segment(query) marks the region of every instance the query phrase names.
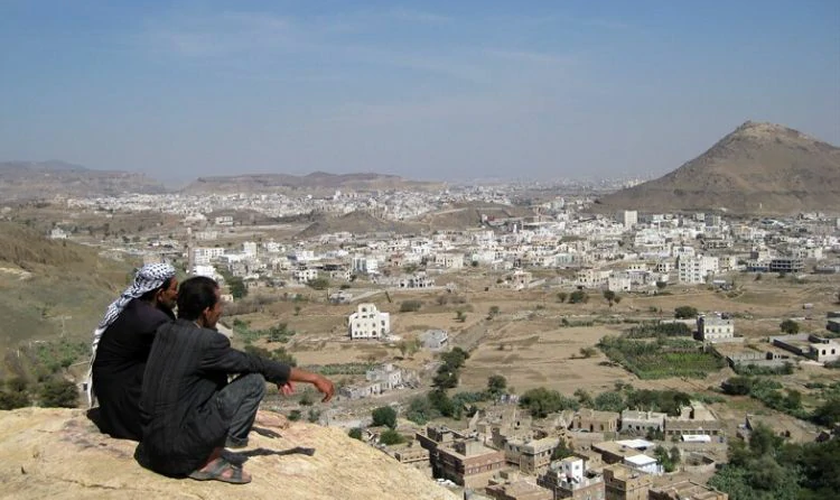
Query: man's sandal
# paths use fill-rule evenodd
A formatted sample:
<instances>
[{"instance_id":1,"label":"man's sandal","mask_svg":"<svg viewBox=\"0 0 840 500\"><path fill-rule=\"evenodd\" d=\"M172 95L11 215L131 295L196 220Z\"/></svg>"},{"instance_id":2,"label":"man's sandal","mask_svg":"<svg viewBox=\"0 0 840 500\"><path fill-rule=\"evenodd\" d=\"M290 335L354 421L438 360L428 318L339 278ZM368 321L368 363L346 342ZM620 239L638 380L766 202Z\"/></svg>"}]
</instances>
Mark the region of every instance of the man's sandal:
<instances>
[{"instance_id":1,"label":"man's sandal","mask_svg":"<svg viewBox=\"0 0 840 500\"><path fill-rule=\"evenodd\" d=\"M214 480L234 484L248 484L251 480L250 476L244 477L242 468L230 462L223 458L218 458L202 469L190 473L188 477L192 479L201 481Z\"/></svg>"}]
</instances>

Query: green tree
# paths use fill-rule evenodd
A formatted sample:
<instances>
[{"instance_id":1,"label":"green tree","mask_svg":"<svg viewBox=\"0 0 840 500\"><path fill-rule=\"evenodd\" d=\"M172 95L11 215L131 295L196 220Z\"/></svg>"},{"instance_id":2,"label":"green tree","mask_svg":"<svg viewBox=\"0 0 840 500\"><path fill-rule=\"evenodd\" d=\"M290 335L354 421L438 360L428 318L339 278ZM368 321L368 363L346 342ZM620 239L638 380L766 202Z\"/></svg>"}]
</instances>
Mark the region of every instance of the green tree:
<instances>
[{"instance_id":1,"label":"green tree","mask_svg":"<svg viewBox=\"0 0 840 500\"><path fill-rule=\"evenodd\" d=\"M488 319L491 319L497 316L500 312L500 310L499 306L493 306L489 307L488 315Z\"/></svg>"},{"instance_id":2,"label":"green tree","mask_svg":"<svg viewBox=\"0 0 840 500\"><path fill-rule=\"evenodd\" d=\"M568 297L568 293L564 292L559 292L558 291L557 296L558 301L562 303L566 301Z\"/></svg>"},{"instance_id":3,"label":"green tree","mask_svg":"<svg viewBox=\"0 0 840 500\"><path fill-rule=\"evenodd\" d=\"M230 292L234 299L240 299L246 297L248 293L247 287L246 287L242 278L237 276L230 276L227 281Z\"/></svg>"},{"instance_id":4,"label":"green tree","mask_svg":"<svg viewBox=\"0 0 840 500\"><path fill-rule=\"evenodd\" d=\"M301 419L302 415L300 410L296 409L291 411L288 415L288 420L293 421L298 421Z\"/></svg>"},{"instance_id":5,"label":"green tree","mask_svg":"<svg viewBox=\"0 0 840 500\"><path fill-rule=\"evenodd\" d=\"M399 444L406 442L406 440L401 434L396 431L392 429L388 429L381 434L379 440L380 443L387 446Z\"/></svg>"},{"instance_id":6,"label":"green tree","mask_svg":"<svg viewBox=\"0 0 840 500\"><path fill-rule=\"evenodd\" d=\"M661 291L662 290L664 290L667 286L667 282L663 281L657 281L656 284L657 289Z\"/></svg>"},{"instance_id":7,"label":"green tree","mask_svg":"<svg viewBox=\"0 0 840 500\"><path fill-rule=\"evenodd\" d=\"M356 439L361 441L362 439L362 429L358 427L356 427L349 430L348 435L351 438Z\"/></svg>"},{"instance_id":8,"label":"green tree","mask_svg":"<svg viewBox=\"0 0 840 500\"><path fill-rule=\"evenodd\" d=\"M588 294L581 290L576 290L570 294L568 299L568 303L572 304L585 303L589 300Z\"/></svg>"},{"instance_id":9,"label":"green tree","mask_svg":"<svg viewBox=\"0 0 840 500\"><path fill-rule=\"evenodd\" d=\"M598 394L594 400L594 409L601 411L605 411L620 412L626 408L626 406L623 395L619 392L605 392Z\"/></svg>"},{"instance_id":10,"label":"green tree","mask_svg":"<svg viewBox=\"0 0 840 500\"><path fill-rule=\"evenodd\" d=\"M753 386L754 380L748 377L737 376L728 379L722 383L722 388L724 393L730 395L749 395Z\"/></svg>"},{"instance_id":11,"label":"green tree","mask_svg":"<svg viewBox=\"0 0 840 500\"><path fill-rule=\"evenodd\" d=\"M456 313L456 319L458 322L462 322L462 323L466 321L466 313L462 310L458 310Z\"/></svg>"},{"instance_id":12,"label":"green tree","mask_svg":"<svg viewBox=\"0 0 840 500\"><path fill-rule=\"evenodd\" d=\"M523 408L528 409L534 418L546 418L548 414L568 409L576 409L580 407L577 401L564 396L555 390L550 390L543 387L527 390L520 398L519 405Z\"/></svg>"},{"instance_id":13,"label":"green tree","mask_svg":"<svg viewBox=\"0 0 840 500\"><path fill-rule=\"evenodd\" d=\"M490 396L494 399L504 394L507 387L507 381L505 377L501 375L493 375L488 378L487 387L487 391Z\"/></svg>"},{"instance_id":14,"label":"green tree","mask_svg":"<svg viewBox=\"0 0 840 500\"><path fill-rule=\"evenodd\" d=\"M387 406L383 406L373 410L372 414L373 424L375 426L386 426L391 429L395 429L397 424L397 414L394 408Z\"/></svg>"},{"instance_id":15,"label":"green tree","mask_svg":"<svg viewBox=\"0 0 840 500\"><path fill-rule=\"evenodd\" d=\"M562 437L559 440L558 446L552 450L551 459L553 461L562 459L573 455L575 453L572 449Z\"/></svg>"},{"instance_id":16,"label":"green tree","mask_svg":"<svg viewBox=\"0 0 840 500\"><path fill-rule=\"evenodd\" d=\"M612 307L614 303L616 298L616 294L614 291L610 290L604 290L603 293L603 297L608 301L609 307Z\"/></svg>"},{"instance_id":17,"label":"green tree","mask_svg":"<svg viewBox=\"0 0 840 500\"><path fill-rule=\"evenodd\" d=\"M592 408L594 404L592 397L585 389L581 388L577 388L573 394L582 407Z\"/></svg>"},{"instance_id":18,"label":"green tree","mask_svg":"<svg viewBox=\"0 0 840 500\"><path fill-rule=\"evenodd\" d=\"M796 334L800 331L800 327L798 323L790 319L786 319L780 323L780 329L783 333L790 334Z\"/></svg>"},{"instance_id":19,"label":"green tree","mask_svg":"<svg viewBox=\"0 0 840 500\"><path fill-rule=\"evenodd\" d=\"M676 319L689 319L694 318L698 316L698 310L691 306L680 306L675 309L675 313L674 315Z\"/></svg>"}]
</instances>

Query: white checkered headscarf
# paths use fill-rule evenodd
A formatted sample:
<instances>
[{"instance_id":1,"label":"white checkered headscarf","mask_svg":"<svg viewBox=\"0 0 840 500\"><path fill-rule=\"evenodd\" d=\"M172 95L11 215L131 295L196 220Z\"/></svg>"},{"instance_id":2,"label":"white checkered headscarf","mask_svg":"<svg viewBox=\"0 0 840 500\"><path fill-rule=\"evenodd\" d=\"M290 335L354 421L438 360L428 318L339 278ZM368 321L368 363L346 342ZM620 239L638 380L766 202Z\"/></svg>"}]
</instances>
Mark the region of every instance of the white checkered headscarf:
<instances>
[{"instance_id":1,"label":"white checkered headscarf","mask_svg":"<svg viewBox=\"0 0 840 500\"><path fill-rule=\"evenodd\" d=\"M138 270L132 284L113 302L109 306L102 320L94 332L91 346L92 352L87 387L89 402L92 406L94 399L92 392L92 367L99 342L103 333L120 315L128 304L133 300L141 297L145 294L161 287L167 280L175 277L176 271L172 265L164 263L146 264Z\"/></svg>"}]
</instances>

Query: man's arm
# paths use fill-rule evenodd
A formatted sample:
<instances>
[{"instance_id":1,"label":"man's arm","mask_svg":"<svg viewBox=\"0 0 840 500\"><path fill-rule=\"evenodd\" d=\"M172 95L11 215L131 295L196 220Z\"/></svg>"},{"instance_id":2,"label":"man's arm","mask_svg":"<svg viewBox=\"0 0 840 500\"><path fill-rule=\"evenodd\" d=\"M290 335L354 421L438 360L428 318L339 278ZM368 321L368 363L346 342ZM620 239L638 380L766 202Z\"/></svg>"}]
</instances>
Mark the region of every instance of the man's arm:
<instances>
[{"instance_id":1,"label":"man's arm","mask_svg":"<svg viewBox=\"0 0 840 500\"><path fill-rule=\"evenodd\" d=\"M288 365L233 349L227 337L220 333L201 332L202 335L208 335L201 364L202 369L209 372L222 372L227 374L240 373L260 373L270 382L283 386L289 382L292 368Z\"/></svg>"},{"instance_id":2,"label":"man's arm","mask_svg":"<svg viewBox=\"0 0 840 500\"><path fill-rule=\"evenodd\" d=\"M313 384L316 389L324 395L322 402L327 402L332 399L335 390L334 385L329 379L319 374L310 372L292 366L290 373L289 382L301 382ZM287 393L283 386L289 386L288 382L287 384L278 384L280 390L285 394Z\"/></svg>"}]
</instances>

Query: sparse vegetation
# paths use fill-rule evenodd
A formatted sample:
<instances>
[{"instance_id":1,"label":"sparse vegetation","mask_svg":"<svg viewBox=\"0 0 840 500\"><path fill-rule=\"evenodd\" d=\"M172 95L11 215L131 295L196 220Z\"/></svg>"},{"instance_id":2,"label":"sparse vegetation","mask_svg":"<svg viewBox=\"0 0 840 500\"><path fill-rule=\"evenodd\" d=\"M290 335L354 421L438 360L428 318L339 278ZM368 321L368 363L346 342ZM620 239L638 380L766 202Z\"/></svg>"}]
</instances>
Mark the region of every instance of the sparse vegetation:
<instances>
[{"instance_id":1,"label":"sparse vegetation","mask_svg":"<svg viewBox=\"0 0 840 500\"><path fill-rule=\"evenodd\" d=\"M399 311L403 313L408 312L415 312L420 310L422 306L422 302L418 300L408 300L401 302Z\"/></svg>"},{"instance_id":2,"label":"sparse vegetation","mask_svg":"<svg viewBox=\"0 0 840 500\"><path fill-rule=\"evenodd\" d=\"M690 336L693 334L692 329L685 324L678 322L672 323L650 322L646 322L633 327L628 330L625 335L628 338L653 338L663 336L667 337Z\"/></svg>"},{"instance_id":3,"label":"sparse vegetation","mask_svg":"<svg viewBox=\"0 0 840 500\"><path fill-rule=\"evenodd\" d=\"M576 290L569 295L568 299L568 303L573 304L584 303L588 302L589 298L588 294L581 290Z\"/></svg>"},{"instance_id":4,"label":"sparse vegetation","mask_svg":"<svg viewBox=\"0 0 840 500\"><path fill-rule=\"evenodd\" d=\"M551 413L558 412L567 409L579 409L579 403L575 400L567 397L554 390L550 390L543 387L527 390L520 398L519 406L528 410L534 418L545 418Z\"/></svg>"},{"instance_id":5,"label":"sparse vegetation","mask_svg":"<svg viewBox=\"0 0 840 500\"><path fill-rule=\"evenodd\" d=\"M379 442L384 445L388 446L405 443L406 441L405 437L396 431L392 429L388 429L380 435Z\"/></svg>"}]
</instances>

